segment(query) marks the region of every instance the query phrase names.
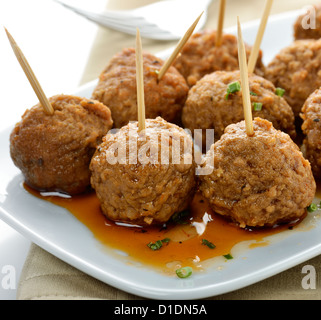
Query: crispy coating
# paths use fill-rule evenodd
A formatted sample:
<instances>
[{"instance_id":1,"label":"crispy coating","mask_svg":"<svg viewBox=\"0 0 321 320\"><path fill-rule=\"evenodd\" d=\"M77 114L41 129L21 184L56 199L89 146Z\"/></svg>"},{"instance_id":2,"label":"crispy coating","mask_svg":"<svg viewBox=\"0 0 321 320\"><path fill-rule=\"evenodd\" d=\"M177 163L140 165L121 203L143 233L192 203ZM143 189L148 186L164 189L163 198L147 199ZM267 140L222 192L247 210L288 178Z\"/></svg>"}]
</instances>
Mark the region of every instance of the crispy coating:
<instances>
[{"instance_id":1,"label":"crispy coating","mask_svg":"<svg viewBox=\"0 0 321 320\"><path fill-rule=\"evenodd\" d=\"M274 83L275 86L285 89L285 94L284 96L290 106L292 107L295 117L298 117L301 111L302 106L310 94L321 86L321 39L319 40L297 40L287 47L281 50L270 63L267 67L265 77L269 80Z\"/></svg>"},{"instance_id":2,"label":"crispy coating","mask_svg":"<svg viewBox=\"0 0 321 320\"><path fill-rule=\"evenodd\" d=\"M301 116L303 120L302 129L305 136L303 143L306 158L310 161L312 169L315 179L321 180L321 89L317 89L314 93L311 94L303 106Z\"/></svg>"},{"instance_id":3,"label":"crispy coating","mask_svg":"<svg viewBox=\"0 0 321 320\"><path fill-rule=\"evenodd\" d=\"M100 102L89 99L66 95L57 95L49 99L54 111L54 115L47 115L44 111L42 106L38 104L25 112L20 122L15 125L10 137L10 152L13 162L22 172L27 183L32 187L41 191L57 191L72 194L78 194L90 187L90 178L89 163L94 152L103 137L112 126L112 122L110 110Z\"/></svg>"},{"instance_id":4,"label":"crispy coating","mask_svg":"<svg viewBox=\"0 0 321 320\"><path fill-rule=\"evenodd\" d=\"M237 81L241 83L239 71L217 71L203 77L195 86L191 88L182 113L182 121L185 127L193 131L195 129L214 129L215 140L219 140L225 129L229 124L236 123L244 119L242 91L237 92L226 96L229 84ZM295 138L296 134L294 122L294 116L291 108L284 99L276 94L276 89L271 82L261 77L254 74L249 74L249 81L252 103L262 103L262 107L261 111L252 110L253 116L262 118L271 121L276 129L279 129L289 134L291 138ZM204 134L203 147L205 142L205 136Z\"/></svg>"},{"instance_id":5,"label":"crispy coating","mask_svg":"<svg viewBox=\"0 0 321 320\"><path fill-rule=\"evenodd\" d=\"M92 97L100 101L109 107L111 111L115 127L120 128L125 125L130 121L137 121L137 100L136 77L136 64L135 49L126 47L123 51L115 55L101 74L97 85L93 92ZM162 79L158 82L158 72L163 64L163 61L155 56L148 53L143 53L144 67L144 80L145 106L146 118L155 118L159 116L170 122L179 124L181 117L181 110L185 102L189 89L184 78L173 66L169 68Z\"/></svg>"},{"instance_id":6,"label":"crispy coating","mask_svg":"<svg viewBox=\"0 0 321 320\"><path fill-rule=\"evenodd\" d=\"M205 30L193 34L184 47L180 55L173 64L184 77L191 88L197 81L207 74L222 70L227 71L239 70L237 37L229 34L223 34L222 39L222 44L219 48L215 46L216 36L216 31L210 30ZM262 52L260 51L256 67L255 74L264 75L264 66L262 62ZM251 47L245 43L247 57L249 57L251 51Z\"/></svg>"},{"instance_id":7,"label":"crispy coating","mask_svg":"<svg viewBox=\"0 0 321 320\"><path fill-rule=\"evenodd\" d=\"M307 208L315 197L316 185L311 169L309 161L305 160L300 150L287 134L274 129L271 122L256 117L253 122L255 136L249 137L246 133L244 121L228 126L220 140L212 145L206 156L205 165L212 166L213 170L209 175L201 176L200 190L209 201L214 211L230 218L243 228L247 226L254 227L272 226L276 224L292 221L304 217Z\"/></svg>"},{"instance_id":8,"label":"crispy coating","mask_svg":"<svg viewBox=\"0 0 321 320\"><path fill-rule=\"evenodd\" d=\"M147 225L164 223L169 220L172 215L187 208L192 197L196 186L195 171L195 165L192 155L193 144L192 139L183 129L158 117L154 119L146 119L146 131L138 132L138 122L133 122L123 127L115 134L108 134L103 140L92 159L90 166L92 173L91 182L101 203L102 212L111 220ZM131 143L137 143L137 150L129 153ZM161 158L162 153L166 154L167 146L169 151L169 157ZM172 150L176 150L177 159L172 158ZM180 143L178 147L173 147L176 142ZM125 151L121 151L120 146L125 147ZM150 150L156 150L156 154ZM136 162L133 156L137 156Z\"/></svg>"}]
</instances>

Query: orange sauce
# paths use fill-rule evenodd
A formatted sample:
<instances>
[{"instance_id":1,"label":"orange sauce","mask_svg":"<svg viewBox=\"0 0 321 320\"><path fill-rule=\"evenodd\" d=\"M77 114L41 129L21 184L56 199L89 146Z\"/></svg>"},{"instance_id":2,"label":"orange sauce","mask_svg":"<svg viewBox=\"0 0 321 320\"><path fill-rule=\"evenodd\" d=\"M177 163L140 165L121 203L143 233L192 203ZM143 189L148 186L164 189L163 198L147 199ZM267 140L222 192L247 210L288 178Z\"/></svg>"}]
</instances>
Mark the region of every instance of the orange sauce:
<instances>
[{"instance_id":1,"label":"orange sauce","mask_svg":"<svg viewBox=\"0 0 321 320\"><path fill-rule=\"evenodd\" d=\"M253 240L249 248L268 245L264 238L288 229L292 229L298 222L291 224L276 226L272 228L248 229L242 229L211 210L207 201L197 192L190 206L190 214L184 224L167 223L165 227L159 226L142 227L138 226L128 226L108 220L101 212L99 200L94 192L68 198L56 196L44 196L24 184L25 189L35 196L67 209L81 222L88 227L96 238L102 243L110 248L117 249L127 253L129 257L144 264L160 268L164 271L169 270L171 262L173 267L190 265L194 262L201 262L208 259L229 254L234 246L242 241ZM152 250L146 244L167 238L171 240L165 244L158 250ZM201 243L203 238L215 245L214 250Z\"/></svg>"}]
</instances>

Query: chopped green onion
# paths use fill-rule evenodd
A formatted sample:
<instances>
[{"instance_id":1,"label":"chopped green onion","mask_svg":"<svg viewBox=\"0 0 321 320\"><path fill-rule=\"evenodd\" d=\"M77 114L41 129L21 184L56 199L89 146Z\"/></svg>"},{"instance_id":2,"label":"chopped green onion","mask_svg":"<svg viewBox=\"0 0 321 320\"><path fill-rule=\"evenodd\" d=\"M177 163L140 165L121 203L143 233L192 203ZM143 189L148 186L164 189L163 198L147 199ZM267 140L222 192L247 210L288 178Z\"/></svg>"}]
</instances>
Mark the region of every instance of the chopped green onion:
<instances>
[{"instance_id":1,"label":"chopped green onion","mask_svg":"<svg viewBox=\"0 0 321 320\"><path fill-rule=\"evenodd\" d=\"M190 267L183 267L176 270L176 272L177 276L180 278L186 278L192 275L193 269Z\"/></svg>"},{"instance_id":2,"label":"chopped green onion","mask_svg":"<svg viewBox=\"0 0 321 320\"><path fill-rule=\"evenodd\" d=\"M256 96L258 95L254 92L250 91L250 95L252 96Z\"/></svg>"},{"instance_id":3,"label":"chopped green onion","mask_svg":"<svg viewBox=\"0 0 321 320\"><path fill-rule=\"evenodd\" d=\"M275 94L279 96L279 97L283 97L284 96L285 90L281 88L276 88Z\"/></svg>"},{"instance_id":4,"label":"chopped green onion","mask_svg":"<svg viewBox=\"0 0 321 320\"><path fill-rule=\"evenodd\" d=\"M187 221L185 219L190 215L190 211L188 210L183 210L185 211L178 212L173 215L171 219L174 223L179 224L187 224Z\"/></svg>"},{"instance_id":5,"label":"chopped green onion","mask_svg":"<svg viewBox=\"0 0 321 320\"><path fill-rule=\"evenodd\" d=\"M226 259L231 260L229 259L233 259L233 256L229 253L230 254L223 255Z\"/></svg>"},{"instance_id":6,"label":"chopped green onion","mask_svg":"<svg viewBox=\"0 0 321 320\"><path fill-rule=\"evenodd\" d=\"M202 239L202 244L207 246L211 249L213 249L217 247L212 243L209 241L205 239Z\"/></svg>"},{"instance_id":7,"label":"chopped green onion","mask_svg":"<svg viewBox=\"0 0 321 320\"><path fill-rule=\"evenodd\" d=\"M156 69L155 68L155 73L158 75L160 71Z\"/></svg>"},{"instance_id":8,"label":"chopped green onion","mask_svg":"<svg viewBox=\"0 0 321 320\"><path fill-rule=\"evenodd\" d=\"M315 204L313 203L307 208L308 212L313 212L317 210L318 208L319 207Z\"/></svg>"},{"instance_id":9,"label":"chopped green onion","mask_svg":"<svg viewBox=\"0 0 321 320\"><path fill-rule=\"evenodd\" d=\"M238 81L236 82L230 83L228 86L227 91L227 95L226 93L225 99L228 100L230 94L233 93L240 91L241 87L240 83Z\"/></svg>"},{"instance_id":10,"label":"chopped green onion","mask_svg":"<svg viewBox=\"0 0 321 320\"><path fill-rule=\"evenodd\" d=\"M171 240L168 238L166 238L162 240L157 240L155 243L151 242L147 244L148 247L153 250L153 251L158 250L163 246L163 243L167 243Z\"/></svg>"},{"instance_id":11,"label":"chopped green onion","mask_svg":"<svg viewBox=\"0 0 321 320\"><path fill-rule=\"evenodd\" d=\"M230 93L234 93L240 91L241 87L240 83L238 81L233 83L232 83L228 85L228 90Z\"/></svg>"},{"instance_id":12,"label":"chopped green onion","mask_svg":"<svg viewBox=\"0 0 321 320\"><path fill-rule=\"evenodd\" d=\"M162 246L162 245L161 241L159 244L159 241L156 241L156 243L153 243L151 242L146 245L151 249L155 251L155 250L159 250Z\"/></svg>"},{"instance_id":13,"label":"chopped green onion","mask_svg":"<svg viewBox=\"0 0 321 320\"><path fill-rule=\"evenodd\" d=\"M261 111L262 109L263 104L258 102L255 102L253 103L254 111Z\"/></svg>"}]
</instances>

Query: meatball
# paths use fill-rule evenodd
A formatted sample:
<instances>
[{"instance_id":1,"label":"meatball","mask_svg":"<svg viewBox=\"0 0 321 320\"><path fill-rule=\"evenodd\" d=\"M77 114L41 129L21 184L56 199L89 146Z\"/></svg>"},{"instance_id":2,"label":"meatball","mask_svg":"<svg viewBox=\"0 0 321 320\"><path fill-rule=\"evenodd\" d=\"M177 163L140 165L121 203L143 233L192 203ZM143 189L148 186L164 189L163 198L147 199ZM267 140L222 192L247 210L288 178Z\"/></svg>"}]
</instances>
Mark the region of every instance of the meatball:
<instances>
[{"instance_id":1,"label":"meatball","mask_svg":"<svg viewBox=\"0 0 321 320\"><path fill-rule=\"evenodd\" d=\"M305 138L303 142L305 157L310 161L313 173L315 178L319 180L321 179L321 89L317 89L314 93L311 94L305 103L303 107L301 116L303 120L302 129L303 133L305 134Z\"/></svg>"},{"instance_id":2,"label":"meatball","mask_svg":"<svg viewBox=\"0 0 321 320\"><path fill-rule=\"evenodd\" d=\"M113 119L115 128L119 128L125 125L130 121L137 121L137 115L136 71L136 62L135 49L131 48L127 48L115 55L101 74L97 85L92 94L93 98L99 100L111 109ZM184 78L174 67L170 67L160 81L157 80L158 72L163 64L162 60L148 53L143 53L144 69L144 83L146 118L155 118L159 115L167 121L179 124L181 117L181 110L185 102L189 89Z\"/></svg>"},{"instance_id":3,"label":"meatball","mask_svg":"<svg viewBox=\"0 0 321 320\"><path fill-rule=\"evenodd\" d=\"M227 71L239 70L237 37L233 35L227 34L222 34L222 44L219 48L215 46L216 38L216 31L207 30L196 33L194 33L183 48L180 55L173 64L184 77L191 88L197 81L207 74L222 70ZM262 62L262 52L260 52L257 63L255 73L262 75L264 74L264 66ZM247 57L249 57L251 50L251 46L245 45Z\"/></svg>"},{"instance_id":4,"label":"meatball","mask_svg":"<svg viewBox=\"0 0 321 320\"><path fill-rule=\"evenodd\" d=\"M307 208L315 197L316 185L311 169L309 161L305 160L299 148L286 133L274 129L272 123L259 117L253 120L254 136L250 137L246 134L245 121L228 126L220 140L213 145L206 155L204 164L213 169L208 175L200 176L200 191L209 202L214 211L233 220L242 228L247 226L254 227L272 226L276 224L289 222L304 217Z\"/></svg>"},{"instance_id":5,"label":"meatball","mask_svg":"<svg viewBox=\"0 0 321 320\"><path fill-rule=\"evenodd\" d=\"M188 206L194 192L196 184L195 171L196 167L192 154L193 145L192 138L181 128L158 117L154 119L146 119L146 129L138 133L138 122L132 122L122 128L115 134L109 134L103 138L103 142L98 148L92 159L90 166L92 173L91 182L101 203L102 212L111 220L145 225L165 223L175 213L185 210ZM131 143L137 144L136 151L130 153ZM120 147L126 148L121 152Z\"/></svg>"},{"instance_id":6,"label":"meatball","mask_svg":"<svg viewBox=\"0 0 321 320\"><path fill-rule=\"evenodd\" d=\"M302 106L310 94L321 86L321 39L319 40L298 40L294 42L289 46L281 50L270 63L267 67L265 77L269 80L274 83L275 86L285 89L285 98L293 110L295 117L299 116Z\"/></svg>"},{"instance_id":7,"label":"meatball","mask_svg":"<svg viewBox=\"0 0 321 320\"><path fill-rule=\"evenodd\" d=\"M49 99L54 111L53 116L45 113L42 106L38 104L25 112L20 122L16 124L10 136L10 152L13 162L23 173L26 183L32 187L41 191L57 191L73 195L83 192L90 186L90 173L89 166L91 158L102 138L112 126L111 114L109 108L97 101L68 95L57 95Z\"/></svg>"},{"instance_id":8,"label":"meatball","mask_svg":"<svg viewBox=\"0 0 321 320\"><path fill-rule=\"evenodd\" d=\"M224 132L224 130L229 124L236 123L244 119L242 92L240 91L227 95L227 90L230 84L236 82L241 82L240 71L218 71L207 75L197 82L197 84L191 88L182 113L182 121L185 127L193 131L195 129L214 129L214 135L215 141L219 139ZM249 81L252 103L262 103L261 110L253 111L254 116L260 117L271 121L276 129L282 130L289 134L294 139L296 134L294 122L294 116L291 108L283 98L276 94L276 89L271 82L261 77L254 74L249 74ZM205 146L205 130L203 136L203 146Z\"/></svg>"},{"instance_id":9,"label":"meatball","mask_svg":"<svg viewBox=\"0 0 321 320\"><path fill-rule=\"evenodd\" d=\"M307 16L308 12L305 13L299 16L295 22L294 27L294 37L296 40L309 39L317 39L321 38L321 4L317 4L319 5L310 6L315 10L315 28L308 28L304 27L304 23L307 22L305 23L311 24L311 22L309 18L309 16Z\"/></svg>"}]
</instances>

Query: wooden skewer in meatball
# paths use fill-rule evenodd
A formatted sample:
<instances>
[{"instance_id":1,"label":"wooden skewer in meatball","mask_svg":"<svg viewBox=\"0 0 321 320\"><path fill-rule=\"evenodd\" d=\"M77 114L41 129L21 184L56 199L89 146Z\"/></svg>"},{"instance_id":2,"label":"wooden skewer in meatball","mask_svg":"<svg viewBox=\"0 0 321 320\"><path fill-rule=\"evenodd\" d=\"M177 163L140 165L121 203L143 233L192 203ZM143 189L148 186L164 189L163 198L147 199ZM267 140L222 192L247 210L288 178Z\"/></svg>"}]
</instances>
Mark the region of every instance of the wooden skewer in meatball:
<instances>
[{"instance_id":1,"label":"wooden skewer in meatball","mask_svg":"<svg viewBox=\"0 0 321 320\"><path fill-rule=\"evenodd\" d=\"M10 136L10 152L13 162L22 172L27 183L32 187L42 191L57 191L72 194L82 193L90 186L90 177L89 164L96 147L100 143L102 138L112 126L110 110L100 102L88 99L73 96L59 95L47 99L40 85L22 52L8 31L6 30L10 42L17 58L35 92L39 99L40 103L24 113L20 122L16 124Z\"/></svg>"},{"instance_id":2,"label":"wooden skewer in meatball","mask_svg":"<svg viewBox=\"0 0 321 320\"><path fill-rule=\"evenodd\" d=\"M214 129L215 136L215 140L219 140L225 129L229 124L236 123L244 119L243 110L241 76L239 71L217 71L205 76L194 86L190 90L182 112L182 122L184 126L192 131L196 129L203 129L204 133L203 142L203 147L205 147L205 129ZM254 117L259 117L271 121L276 129L279 129L287 133L294 139L296 136L296 132L294 122L294 115L292 109L282 96L283 91L277 90L271 82L255 74L250 74L249 78L251 106Z\"/></svg>"},{"instance_id":3,"label":"wooden skewer in meatball","mask_svg":"<svg viewBox=\"0 0 321 320\"><path fill-rule=\"evenodd\" d=\"M184 77L190 87L194 86L197 82L206 75L216 71L231 71L238 70L238 52L237 39L234 35L222 33L222 27L224 16L225 1L221 1L220 6L220 13L217 31L211 30L205 30L194 34L183 49L180 56L176 60L174 65L177 69ZM245 44L247 59L249 59L250 73L254 72L263 77L265 68L262 59L262 52L259 48L261 43L272 4L273 0L267 0L254 46L253 48Z\"/></svg>"},{"instance_id":4,"label":"wooden skewer in meatball","mask_svg":"<svg viewBox=\"0 0 321 320\"><path fill-rule=\"evenodd\" d=\"M24 113L20 122L15 125L10 137L10 151L13 162L22 172L28 185L42 191L58 191L73 195L83 192L90 187L90 174L89 165L96 148L112 126L111 111L103 104L95 100L66 95L57 95L49 99L54 111L52 115L46 114L40 104L36 105Z\"/></svg>"},{"instance_id":5,"label":"wooden skewer in meatball","mask_svg":"<svg viewBox=\"0 0 321 320\"><path fill-rule=\"evenodd\" d=\"M91 161L90 168L92 172L91 183L101 204L102 211L109 219L138 224L162 224L169 220L174 213L185 210L192 199L196 186L195 171L196 167L191 153L184 154L184 146L192 150L192 138L181 128L159 117L155 119L146 119L146 129L139 133L138 122L132 122L120 129L115 135L109 134L103 138L103 142L97 149ZM116 143L126 148L123 158L118 157L121 149L114 149ZM176 150L178 158L176 162L171 156L175 149L173 146L178 143L182 146ZM129 153L131 143L137 143L136 153ZM167 149L169 157L164 161L160 155ZM157 157L152 156L152 150L158 150ZM137 163L129 161L133 158L137 159ZM114 156L118 159L113 162ZM119 159L124 159L123 164Z\"/></svg>"},{"instance_id":6,"label":"wooden skewer in meatball","mask_svg":"<svg viewBox=\"0 0 321 320\"><path fill-rule=\"evenodd\" d=\"M129 123L127 122L137 120L136 72L135 61L135 48L126 48L114 56L99 77L99 81L92 94L92 98L100 101L110 108L114 122L114 127L119 128ZM188 92L188 87L185 80L174 67L170 67L163 77L158 83L158 72L163 64L163 60L149 53L144 53L144 72L145 92L146 118L155 118L159 116L171 122L179 123L181 115L181 110L185 102Z\"/></svg>"},{"instance_id":7,"label":"wooden skewer in meatball","mask_svg":"<svg viewBox=\"0 0 321 320\"><path fill-rule=\"evenodd\" d=\"M234 35L228 34L222 34L222 44L218 48L215 44L217 35L215 30L205 30L194 34L193 34L182 50L181 54L174 63L174 67L183 75L190 87L194 86L197 82L199 80L207 74L217 71L223 70L226 71L231 71L238 70L239 67L238 62L237 39ZM260 51L256 66L255 73L259 75L264 75L264 66L262 60L262 52ZM247 57L249 57L251 52L251 47L246 44L246 49Z\"/></svg>"},{"instance_id":8,"label":"wooden skewer in meatball","mask_svg":"<svg viewBox=\"0 0 321 320\"><path fill-rule=\"evenodd\" d=\"M304 217L306 213L306 208L313 202L316 186L309 161L305 159L298 147L287 134L273 128L272 122L256 117L254 121L254 136L250 137L245 133L245 121L229 125L226 129L220 140L213 145L206 155L205 165L214 161L214 168L212 174L205 176L200 176L200 189L204 197L208 199L214 211L220 214L230 218L243 228L247 226L254 227L272 226L276 224L290 222Z\"/></svg>"},{"instance_id":9,"label":"wooden skewer in meatball","mask_svg":"<svg viewBox=\"0 0 321 320\"><path fill-rule=\"evenodd\" d=\"M206 75L197 82L190 90L182 114L182 121L183 125L191 130L200 129L215 129L215 140L219 139L227 125L241 121L243 118L243 105L240 80L242 75L237 71L217 71ZM251 51L248 69L251 94L251 101L255 115L268 119L273 122L276 127L284 130L289 133L294 138L296 134L294 124L294 118L292 110L287 104L285 100L279 96L283 94L278 92L273 84L261 77L254 74L253 73L260 51L260 47L272 5L273 0L266 0L265 8L261 20L255 43ZM203 148L206 148L206 136L204 130L202 138L203 142Z\"/></svg>"},{"instance_id":10,"label":"wooden skewer in meatball","mask_svg":"<svg viewBox=\"0 0 321 320\"><path fill-rule=\"evenodd\" d=\"M189 89L185 80L172 64L176 57L182 49L194 30L202 14L194 21L194 22L179 42L174 50L172 54L166 62L147 52L143 53L144 65L144 82L146 114L146 118L155 118L159 115L166 120L177 124L181 124L181 111L186 99ZM134 48L125 48L123 51L115 55L101 74L97 85L92 94L93 98L98 100L109 106L111 110L115 127L119 128L137 119L136 75L136 57Z\"/></svg>"},{"instance_id":11,"label":"wooden skewer in meatball","mask_svg":"<svg viewBox=\"0 0 321 320\"><path fill-rule=\"evenodd\" d=\"M116 133L107 135L103 138L103 142L97 149L91 161L90 168L92 172L91 183L101 204L102 211L109 219L138 224L160 224L168 221L173 214L186 209L193 195L196 186L195 173L195 165L192 155L193 143L192 139L182 128L170 123L159 117L155 119L144 119L144 112L138 112L140 116L139 121L132 122L124 126ZM142 58L137 60L137 71L138 77L137 96L143 98L144 87L140 69ZM138 103L139 108L144 108L144 103L142 99ZM139 33L137 33L137 47L140 46ZM138 47L137 54L142 51Z\"/></svg>"},{"instance_id":12,"label":"wooden skewer in meatball","mask_svg":"<svg viewBox=\"0 0 321 320\"><path fill-rule=\"evenodd\" d=\"M203 166L210 166L212 170L209 175L200 176L200 190L215 212L230 218L242 228L247 226L254 227L272 226L279 223L288 222L305 217L306 209L311 203L314 198L316 186L309 161L305 160L298 147L287 134L273 128L272 122L256 117L253 122L248 119L228 126L219 141L212 145L211 149L207 152ZM248 129L250 121L253 127L252 135ZM243 107L251 110L247 104ZM249 94L246 99L243 95L244 101L249 99ZM242 95L247 94L245 90ZM243 64L246 64L245 58Z\"/></svg>"},{"instance_id":13,"label":"wooden skewer in meatball","mask_svg":"<svg viewBox=\"0 0 321 320\"><path fill-rule=\"evenodd\" d=\"M222 33L222 26L224 17L225 1L221 1L220 6L220 13L217 31L211 30L205 30L193 35L184 48L180 57L178 57L174 64L177 69L185 78L190 87L194 86L197 82L206 75L216 71L231 71L238 70L238 52L237 39L234 35ZM265 68L262 59L262 53L259 49L263 36L273 0L267 0L266 3L255 43L253 48L245 44L247 59L249 59L250 73L254 72L263 77Z\"/></svg>"}]
</instances>

